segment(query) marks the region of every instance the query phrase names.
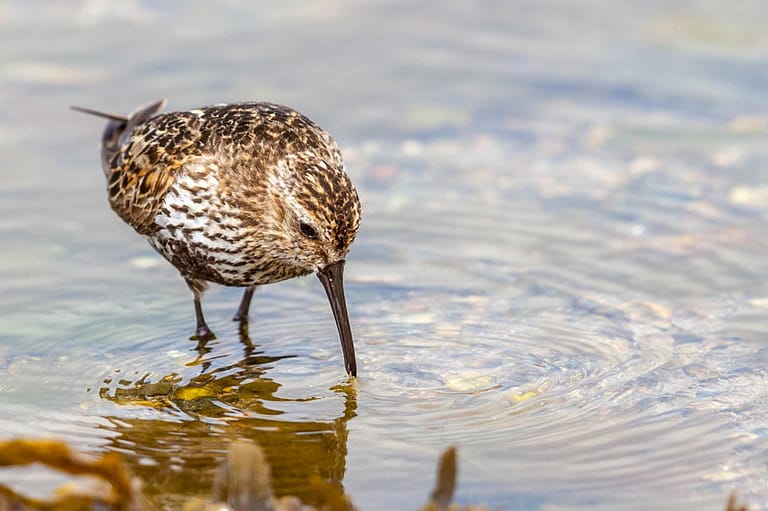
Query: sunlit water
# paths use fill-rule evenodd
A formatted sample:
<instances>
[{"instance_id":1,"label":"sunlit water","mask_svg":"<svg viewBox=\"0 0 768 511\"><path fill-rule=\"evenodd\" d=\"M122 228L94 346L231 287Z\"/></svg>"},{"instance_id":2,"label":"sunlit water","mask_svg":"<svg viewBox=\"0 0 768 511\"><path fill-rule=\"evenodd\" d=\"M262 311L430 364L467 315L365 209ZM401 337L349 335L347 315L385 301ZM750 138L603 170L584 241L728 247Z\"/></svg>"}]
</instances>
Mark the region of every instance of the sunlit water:
<instances>
[{"instance_id":1,"label":"sunlit water","mask_svg":"<svg viewBox=\"0 0 768 511\"><path fill-rule=\"evenodd\" d=\"M596 2L502 2L486 5L394 2L364 5L330 1L260 5L189 2L171 7L152 2L105 3L90 0L40 8L21 1L0 5L0 101L0 240L0 437L55 435L88 452L122 452L157 503L176 504L209 488L215 467L234 438L251 438L266 447L278 492L303 495L310 476L319 475L348 492L362 509L412 509L427 499L439 450L452 443L460 446L459 500L512 509L720 509L734 488L756 509L768 509L768 370L768 284L768 105L765 100L768 41L761 22L768 12L761 2L690 2L670 8L656 1L632 7ZM335 327L319 281L312 277L262 288L254 299L249 333L230 321L241 291L214 287L205 297L206 314L219 339L202 346L188 339L193 325L192 299L179 276L107 208L97 150L102 122L65 110L72 103L123 112L162 96L174 109L216 102L263 99L295 106L338 138L365 208L363 228L347 262L347 291L361 374L353 384L345 378ZM0 472L0 480L31 492L53 479L40 470Z\"/></svg>"}]
</instances>

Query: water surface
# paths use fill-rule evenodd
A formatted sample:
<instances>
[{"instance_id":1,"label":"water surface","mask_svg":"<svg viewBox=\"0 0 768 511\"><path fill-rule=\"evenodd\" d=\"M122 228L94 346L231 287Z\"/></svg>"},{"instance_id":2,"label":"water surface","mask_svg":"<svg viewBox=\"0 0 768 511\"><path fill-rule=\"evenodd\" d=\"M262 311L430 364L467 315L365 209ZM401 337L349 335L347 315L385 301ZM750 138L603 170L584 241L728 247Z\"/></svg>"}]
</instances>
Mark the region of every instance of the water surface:
<instances>
[{"instance_id":1,"label":"water surface","mask_svg":"<svg viewBox=\"0 0 768 511\"><path fill-rule=\"evenodd\" d=\"M563 0L556 2L490 2L485 4L300 2L210 4L76 1L42 7L19 1L0 5L0 174L0 290L0 436L56 435L91 453L122 452L157 502L173 505L204 491L232 439L251 438L265 447L279 492L304 495L306 481L316 474L349 493L362 509L413 509L427 498L438 453L450 443L460 446L459 500L508 509L720 509L733 488L756 509L766 509L768 309L768 177L765 6L760 2L646 2L633 6ZM347 292L361 374L353 384L345 378L335 327L320 284L314 276L262 288L255 296L248 333L230 321L241 291L215 287L205 297L207 320L219 338L203 346L189 339L193 323L191 297L179 276L108 209L97 149L102 122L67 111L69 103L123 112L163 96L177 109L228 101L265 100L292 105L336 136L364 205L364 226L347 262ZM3 472L16 488L41 488L53 478L41 471Z\"/></svg>"}]
</instances>

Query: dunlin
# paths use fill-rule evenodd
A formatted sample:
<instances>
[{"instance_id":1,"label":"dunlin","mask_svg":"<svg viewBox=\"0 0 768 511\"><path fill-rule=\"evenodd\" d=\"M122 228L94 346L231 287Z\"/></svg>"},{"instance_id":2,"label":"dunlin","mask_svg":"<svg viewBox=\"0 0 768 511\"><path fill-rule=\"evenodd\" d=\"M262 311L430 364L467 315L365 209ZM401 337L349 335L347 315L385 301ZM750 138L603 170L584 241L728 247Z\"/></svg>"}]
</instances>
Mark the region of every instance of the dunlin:
<instances>
[{"instance_id":1,"label":"dunlin","mask_svg":"<svg viewBox=\"0 0 768 511\"><path fill-rule=\"evenodd\" d=\"M213 106L186 111L158 113L166 101L159 101L123 116L77 107L72 109L110 119L102 136L101 157L111 208L180 271L193 294L196 317L196 337L204 339L214 337L204 319L201 300L208 282L246 288L234 319L246 323L253 292L259 286L315 272L325 288L338 329L347 373L356 376L356 360L343 287L344 260L358 231L362 211L356 190L346 173L340 152L331 136L298 111L271 103L248 103Z\"/></svg>"}]
</instances>

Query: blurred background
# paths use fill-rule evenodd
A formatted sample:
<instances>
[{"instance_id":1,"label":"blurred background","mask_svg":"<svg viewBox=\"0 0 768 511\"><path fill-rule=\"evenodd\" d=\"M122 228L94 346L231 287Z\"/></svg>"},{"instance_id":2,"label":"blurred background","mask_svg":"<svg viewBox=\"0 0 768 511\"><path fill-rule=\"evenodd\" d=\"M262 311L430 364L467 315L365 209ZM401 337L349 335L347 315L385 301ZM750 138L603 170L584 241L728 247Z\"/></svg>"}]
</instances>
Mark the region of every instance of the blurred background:
<instances>
[{"instance_id":1,"label":"blurred background","mask_svg":"<svg viewBox=\"0 0 768 511\"><path fill-rule=\"evenodd\" d=\"M0 437L55 435L85 451L122 453L157 502L173 507L208 485L232 438L252 438L266 447L278 492L302 495L309 477L320 475L367 510L414 509L427 498L438 453L449 444L459 445L459 500L508 509L720 509L734 488L753 509L768 509L767 453L768 205L768 3L724 0L617 2L586 0L456 2L350 1L220 2L90 1L28 2L0 1L0 417ZM241 291L215 287L206 295L207 320L220 338L204 346L188 339L194 327L190 294L174 270L109 210L98 152L103 121L67 110L74 104L123 114L162 97L171 111L219 103L262 100L289 105L313 119L337 139L364 206L363 227L347 261L347 294L360 367L355 384L346 382L333 321L319 283L311 277L262 288L254 298L250 333L242 334L230 320ZM43 492L57 481L42 469L0 471L0 480L24 491Z\"/></svg>"}]
</instances>

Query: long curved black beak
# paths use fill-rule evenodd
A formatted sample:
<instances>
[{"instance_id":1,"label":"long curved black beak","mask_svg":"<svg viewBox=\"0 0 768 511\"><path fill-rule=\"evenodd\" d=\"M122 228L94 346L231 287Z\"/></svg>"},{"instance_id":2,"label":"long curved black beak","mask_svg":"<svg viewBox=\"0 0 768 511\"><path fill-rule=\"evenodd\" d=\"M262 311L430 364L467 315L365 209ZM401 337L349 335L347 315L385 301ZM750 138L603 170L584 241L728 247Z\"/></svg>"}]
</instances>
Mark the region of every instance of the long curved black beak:
<instances>
[{"instance_id":1,"label":"long curved black beak","mask_svg":"<svg viewBox=\"0 0 768 511\"><path fill-rule=\"evenodd\" d=\"M353 340L345 299L343 284L343 270L345 262L343 259L330 264L317 272L318 277L322 283L327 294L336 323L340 338L343 354L346 372L352 376L356 376L356 363Z\"/></svg>"}]
</instances>

